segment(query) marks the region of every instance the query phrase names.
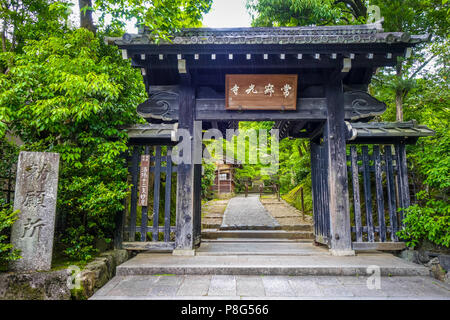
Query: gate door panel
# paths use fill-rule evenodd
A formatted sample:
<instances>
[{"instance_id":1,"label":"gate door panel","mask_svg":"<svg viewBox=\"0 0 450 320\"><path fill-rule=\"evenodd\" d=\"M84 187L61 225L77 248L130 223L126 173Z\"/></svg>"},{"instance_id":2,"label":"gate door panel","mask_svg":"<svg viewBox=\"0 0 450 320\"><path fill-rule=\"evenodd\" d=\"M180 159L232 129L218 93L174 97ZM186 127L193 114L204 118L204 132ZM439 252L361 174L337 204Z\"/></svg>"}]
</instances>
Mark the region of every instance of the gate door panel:
<instances>
[{"instance_id":1,"label":"gate door panel","mask_svg":"<svg viewBox=\"0 0 450 320\"><path fill-rule=\"evenodd\" d=\"M122 243L122 248L132 250L165 251L171 251L175 248L176 200L176 177L177 167L172 164L172 147L165 145L135 145L130 147L131 156L128 157L129 173L129 181L132 186L130 195L127 199L126 208L124 235L125 242Z\"/></svg>"}]
</instances>

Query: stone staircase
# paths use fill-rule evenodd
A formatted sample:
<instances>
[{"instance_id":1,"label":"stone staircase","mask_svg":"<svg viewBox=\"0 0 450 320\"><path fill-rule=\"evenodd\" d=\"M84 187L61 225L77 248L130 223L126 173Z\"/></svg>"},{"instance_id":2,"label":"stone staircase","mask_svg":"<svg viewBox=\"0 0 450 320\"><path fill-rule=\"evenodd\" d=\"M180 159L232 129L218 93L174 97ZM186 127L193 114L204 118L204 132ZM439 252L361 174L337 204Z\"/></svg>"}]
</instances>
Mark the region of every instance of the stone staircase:
<instances>
[{"instance_id":1,"label":"stone staircase","mask_svg":"<svg viewBox=\"0 0 450 320\"><path fill-rule=\"evenodd\" d=\"M211 241L225 239L232 241L237 241L240 239L250 240L249 239L266 241L273 240L273 241L292 240L312 241L314 238L312 220L310 217L302 217L301 212L288 204L283 200L279 201L274 198L261 199L262 204L270 214L278 223L277 225L255 225L251 226L235 225L231 225L223 226L222 224L224 213L229 200L222 200L207 202L202 209L205 213L202 219L202 239Z\"/></svg>"},{"instance_id":2,"label":"stone staircase","mask_svg":"<svg viewBox=\"0 0 450 320\"><path fill-rule=\"evenodd\" d=\"M316 246L312 243L313 235L312 223L294 211L288 210L280 203L273 203L265 206L272 216L279 221L280 228L277 227L271 230L262 230L257 228L252 230L224 230L220 228L227 201L221 200L206 203L203 219L202 241L199 247L193 252L186 255L174 255L170 253L141 253L116 268L118 277L136 276L165 275L175 277L183 275L207 277L212 275L265 277L270 276L345 276L357 277L367 274L368 267L379 266L381 276L426 276L430 274L427 268L407 262L390 254L384 253L359 253L355 256L345 257L332 256L327 248L322 246Z\"/></svg>"},{"instance_id":3,"label":"stone staircase","mask_svg":"<svg viewBox=\"0 0 450 320\"><path fill-rule=\"evenodd\" d=\"M284 240L299 240L299 239L312 241L314 237L312 230L301 231L271 230L264 229L258 230L232 230L210 229L204 229L202 232L202 239L232 239L236 240L241 239L264 239L266 240L271 239Z\"/></svg>"}]
</instances>

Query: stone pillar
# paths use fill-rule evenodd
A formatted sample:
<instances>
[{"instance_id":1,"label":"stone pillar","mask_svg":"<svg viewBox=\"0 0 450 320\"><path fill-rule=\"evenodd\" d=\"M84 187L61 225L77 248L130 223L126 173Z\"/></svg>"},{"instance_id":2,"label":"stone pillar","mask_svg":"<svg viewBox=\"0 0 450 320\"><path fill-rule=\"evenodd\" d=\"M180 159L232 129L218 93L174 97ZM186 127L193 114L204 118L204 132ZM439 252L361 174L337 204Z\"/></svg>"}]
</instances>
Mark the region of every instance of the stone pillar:
<instances>
[{"instance_id":1,"label":"stone pillar","mask_svg":"<svg viewBox=\"0 0 450 320\"><path fill-rule=\"evenodd\" d=\"M55 153L33 152L20 152L18 161L14 205L14 210L19 210L18 219L13 225L11 235L11 242L15 249L20 249L22 258L11 263L11 270L20 271L50 270L51 266L54 235L59 163L59 154Z\"/></svg>"}]
</instances>

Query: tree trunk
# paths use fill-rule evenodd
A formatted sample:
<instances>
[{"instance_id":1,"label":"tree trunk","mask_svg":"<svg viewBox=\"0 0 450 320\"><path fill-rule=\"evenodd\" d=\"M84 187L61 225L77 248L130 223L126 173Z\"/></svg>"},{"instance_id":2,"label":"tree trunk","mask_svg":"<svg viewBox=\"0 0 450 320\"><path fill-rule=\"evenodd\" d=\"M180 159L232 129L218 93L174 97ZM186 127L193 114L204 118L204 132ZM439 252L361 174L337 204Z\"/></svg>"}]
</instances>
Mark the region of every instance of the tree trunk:
<instances>
[{"instance_id":1,"label":"tree trunk","mask_svg":"<svg viewBox=\"0 0 450 320\"><path fill-rule=\"evenodd\" d=\"M80 18L80 26L81 28L85 28L89 30L94 33L96 32L96 28L93 21L92 14L92 9L88 9L84 12L84 14L82 9L86 7L91 8L92 8L92 0L79 0Z\"/></svg>"},{"instance_id":2,"label":"tree trunk","mask_svg":"<svg viewBox=\"0 0 450 320\"><path fill-rule=\"evenodd\" d=\"M300 157L303 157L304 154L303 153L302 146L300 145L298 145L298 152Z\"/></svg>"},{"instance_id":3,"label":"tree trunk","mask_svg":"<svg viewBox=\"0 0 450 320\"><path fill-rule=\"evenodd\" d=\"M6 20L4 20L3 24L1 37L2 45L2 51L5 52L7 51L6 44Z\"/></svg>"},{"instance_id":4,"label":"tree trunk","mask_svg":"<svg viewBox=\"0 0 450 320\"><path fill-rule=\"evenodd\" d=\"M396 105L396 121L403 121L403 89L398 87L397 89L396 87L396 95L395 99ZM399 80L402 78L402 63L399 62L396 67L396 75Z\"/></svg>"},{"instance_id":5,"label":"tree trunk","mask_svg":"<svg viewBox=\"0 0 450 320\"><path fill-rule=\"evenodd\" d=\"M396 92L396 121L403 121L403 90L397 89Z\"/></svg>"}]
</instances>

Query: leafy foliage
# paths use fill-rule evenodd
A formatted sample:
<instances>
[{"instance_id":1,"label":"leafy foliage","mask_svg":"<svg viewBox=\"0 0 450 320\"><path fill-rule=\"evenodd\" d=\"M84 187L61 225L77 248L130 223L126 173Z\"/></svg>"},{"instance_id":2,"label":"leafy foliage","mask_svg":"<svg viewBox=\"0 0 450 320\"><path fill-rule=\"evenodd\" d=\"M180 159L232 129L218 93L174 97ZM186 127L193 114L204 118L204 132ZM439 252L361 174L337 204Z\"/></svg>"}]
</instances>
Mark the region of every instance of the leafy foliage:
<instances>
[{"instance_id":1,"label":"leafy foliage","mask_svg":"<svg viewBox=\"0 0 450 320\"><path fill-rule=\"evenodd\" d=\"M23 47L28 39L39 39L47 37L50 34L56 35L64 32L68 17L70 13L69 9L72 4L63 1L47 0L6 0L1 1L0 12L2 52L21 52Z\"/></svg>"},{"instance_id":2,"label":"leafy foliage","mask_svg":"<svg viewBox=\"0 0 450 320\"><path fill-rule=\"evenodd\" d=\"M168 39L172 31L188 26L198 26L202 14L210 10L211 0L194 1L190 0L164 1L94 1L79 1L82 25L98 33L94 34L85 29L72 30L68 22L72 3L68 1L16 0L2 2L0 13L0 26L2 50L0 54L0 140L7 135L17 136L24 142L22 150L59 152L61 156L57 210L58 218L63 222L58 243L62 245L66 255L75 260L88 260L97 252L94 244L97 239L111 240L116 212L123 209L122 200L128 195L127 172L120 154L126 151L127 135L122 128L140 121L135 112L135 107L147 97L140 73L131 68L129 61L123 61L116 48L104 44L103 35L122 36L126 20L136 19L139 25L149 27L156 38ZM93 27L92 10L100 16L100 28ZM2 166L8 165L2 157Z\"/></svg>"},{"instance_id":3,"label":"leafy foliage","mask_svg":"<svg viewBox=\"0 0 450 320\"><path fill-rule=\"evenodd\" d=\"M203 172L201 181L202 185L202 198L211 200L211 194L210 190L212 185L213 185L215 177L215 169L216 169L214 165L210 163L203 163L202 168Z\"/></svg>"},{"instance_id":4,"label":"leafy foliage","mask_svg":"<svg viewBox=\"0 0 450 320\"><path fill-rule=\"evenodd\" d=\"M404 219L405 227L397 233L401 238L406 240L406 244L411 247L417 246L421 241L426 239L435 244L446 247L450 247L450 207L448 203L440 200L437 201L431 200L427 202L426 206L413 205L406 209L406 215Z\"/></svg>"},{"instance_id":5,"label":"leafy foliage","mask_svg":"<svg viewBox=\"0 0 450 320\"><path fill-rule=\"evenodd\" d=\"M12 194L8 194L6 190L3 192L0 191L0 265L4 264L8 261L19 259L18 251L13 249L12 245L10 243L10 237L11 227L15 220L17 212L12 212ZM4 137L0 137L0 188L3 189L12 184L15 173L15 165L17 161L18 151L16 146Z\"/></svg>"},{"instance_id":6,"label":"leafy foliage","mask_svg":"<svg viewBox=\"0 0 450 320\"><path fill-rule=\"evenodd\" d=\"M312 214L313 210L312 194L311 187L311 180L309 176L308 179L304 179L301 184L298 185L291 190L283 196L283 199L293 206L299 210L302 210L301 195L301 188L303 188L304 194L304 204L305 214Z\"/></svg>"},{"instance_id":7,"label":"leafy foliage","mask_svg":"<svg viewBox=\"0 0 450 320\"><path fill-rule=\"evenodd\" d=\"M408 32L412 34L432 33L435 41L417 46L410 58L399 59L397 68L384 68L378 71L370 87L371 93L388 105L387 111L375 120L388 121L416 119L419 123L427 125L436 131L436 136L429 138L421 138L416 146L408 146L409 170L409 178L418 194L417 203L406 210L405 227L399 234L408 244L413 246L427 239L439 245L448 246L448 237L450 168L449 119L449 92L448 88L449 70L449 56L450 2L446 0L413 0L409 1L397 0L388 1L380 0L359 1L297 0L282 0L278 1L260 0L247 0L247 8L253 16L253 26L262 26L333 25L351 23L364 23L370 18L369 5L377 5L384 20L383 27L386 32ZM303 161L294 156L294 146L299 143L295 140L280 142L280 170L283 189L289 186L288 180L299 183L303 186L310 169L306 157ZM284 197L289 198L298 191L297 187ZM286 155L283 150L288 150Z\"/></svg>"},{"instance_id":8,"label":"leafy foliage","mask_svg":"<svg viewBox=\"0 0 450 320\"><path fill-rule=\"evenodd\" d=\"M364 23L366 19L367 11L364 1L358 0L282 0L275 1L269 0L247 0L247 7L253 18L252 25L256 27L267 26L290 26L327 25Z\"/></svg>"},{"instance_id":9,"label":"leafy foliage","mask_svg":"<svg viewBox=\"0 0 450 320\"><path fill-rule=\"evenodd\" d=\"M12 208L9 204L5 204L1 199L0 201L0 265L5 264L9 261L16 260L20 258L19 251L14 249L12 245L9 242L10 233L10 229L13 224L17 219L17 211L13 212Z\"/></svg>"},{"instance_id":10,"label":"leafy foliage","mask_svg":"<svg viewBox=\"0 0 450 320\"><path fill-rule=\"evenodd\" d=\"M415 119L419 122L427 125L437 132L435 136L428 138L423 138L414 146L408 147L410 180L421 191L417 193L416 204L406 210L405 229L400 232L399 236L407 241L408 245L415 246L425 239L439 245L449 247L450 211L450 204L448 200L450 188L450 136L448 129L450 127L449 106L450 97L448 89L448 83L449 73L448 64L450 56L448 52L448 42L434 44L431 49L437 57L435 64L435 71L417 80L415 85L405 102L405 116L410 119Z\"/></svg>"},{"instance_id":11,"label":"leafy foliage","mask_svg":"<svg viewBox=\"0 0 450 320\"><path fill-rule=\"evenodd\" d=\"M148 27L155 39L168 39L173 32L185 27L201 27L201 16L211 9L212 0L160 0L156 1L140 0L125 0L120 2L109 0L95 1L94 9L101 11L100 22L104 25L107 14L112 16L111 27L124 27L127 20L136 19L137 23L140 27Z\"/></svg>"},{"instance_id":12,"label":"leafy foliage","mask_svg":"<svg viewBox=\"0 0 450 320\"><path fill-rule=\"evenodd\" d=\"M24 48L24 53L15 56L8 74L0 76L0 82L3 88L0 92L0 104L3 116L2 122L7 123L11 131L25 142L24 149L36 151L50 151L60 153L61 159L57 209L59 214L65 217L66 229L62 236L62 242L66 247L65 253L75 259L90 259L95 252L94 243L95 238L110 240L114 227L114 214L123 208L121 200L127 195L128 189L126 181L127 170L118 155L126 150L127 135L121 128L128 124L136 123L138 119L134 107L146 98L140 74L130 68L128 61L124 61L113 47L106 46L101 40L85 29L65 33L63 37L50 37L44 40L30 42Z\"/></svg>"}]
</instances>

